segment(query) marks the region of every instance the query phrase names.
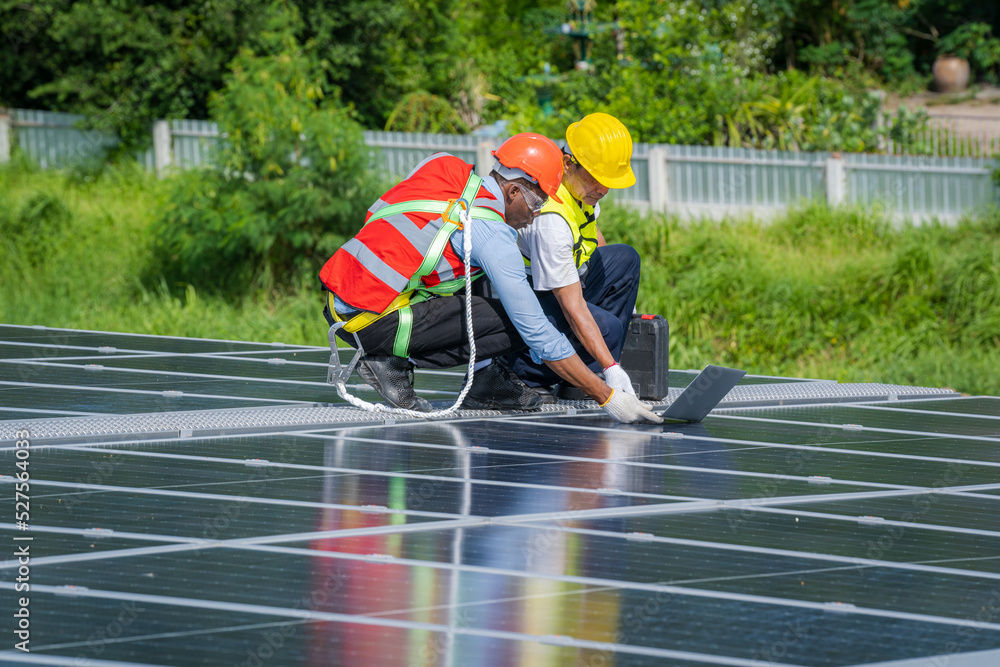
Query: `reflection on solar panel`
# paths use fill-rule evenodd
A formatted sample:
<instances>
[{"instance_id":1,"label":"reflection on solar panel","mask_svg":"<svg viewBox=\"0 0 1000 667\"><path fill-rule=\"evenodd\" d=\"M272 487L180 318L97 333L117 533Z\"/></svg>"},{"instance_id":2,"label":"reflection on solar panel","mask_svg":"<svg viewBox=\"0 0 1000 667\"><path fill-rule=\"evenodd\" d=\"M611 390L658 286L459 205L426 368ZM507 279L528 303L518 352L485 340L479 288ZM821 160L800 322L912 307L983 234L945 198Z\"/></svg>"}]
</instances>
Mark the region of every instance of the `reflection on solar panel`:
<instances>
[{"instance_id":1,"label":"reflection on solar panel","mask_svg":"<svg viewBox=\"0 0 1000 667\"><path fill-rule=\"evenodd\" d=\"M748 376L702 424L618 425L589 402L562 402L537 413L464 412L445 422L386 420L342 404L325 381L327 349L0 326L0 479L9 508L1 526L7 545L0 590L1 663L63 665L343 665L414 666L658 665L971 667L1000 665L1000 399L909 387ZM15 519L16 432L29 431L30 528L18 530ZM418 392L443 406L457 395L463 371L418 372ZM30 654L16 650L19 608L29 598ZM671 371L671 401L695 373ZM369 401L378 397L359 383L353 389ZM16 557L23 547L31 553L27 566Z\"/></svg>"}]
</instances>

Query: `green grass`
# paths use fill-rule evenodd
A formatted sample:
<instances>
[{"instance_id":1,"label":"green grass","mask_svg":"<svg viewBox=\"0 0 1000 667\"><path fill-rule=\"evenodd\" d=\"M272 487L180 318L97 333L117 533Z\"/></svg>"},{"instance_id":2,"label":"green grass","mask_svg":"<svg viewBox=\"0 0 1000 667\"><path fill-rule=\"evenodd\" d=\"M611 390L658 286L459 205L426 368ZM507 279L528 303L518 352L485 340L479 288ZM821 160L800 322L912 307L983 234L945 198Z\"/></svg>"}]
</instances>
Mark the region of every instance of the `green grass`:
<instances>
[{"instance_id":1,"label":"green grass","mask_svg":"<svg viewBox=\"0 0 1000 667\"><path fill-rule=\"evenodd\" d=\"M1000 297L1000 216L996 212L954 225L894 226L887 219L851 209L833 211L819 206L796 210L766 225L750 221L682 223L666 217L638 219L620 210L612 210L601 225L606 237L632 243L644 260L639 309L664 314L671 322L671 367L700 367L711 362L738 366L759 373L853 381L870 381L950 387L967 392L1000 395Z\"/></svg>"},{"instance_id":2,"label":"green grass","mask_svg":"<svg viewBox=\"0 0 1000 667\"><path fill-rule=\"evenodd\" d=\"M148 229L157 206L163 205L163 185L139 170L111 168L92 182L77 182L56 173L35 171L21 164L0 171L0 249L6 259L0 266L0 321L5 323L171 335L324 345L327 331L321 314L322 302L313 276L303 277L302 287L283 294L273 292L229 298L202 293L191 287L170 290L165 284L143 285L139 277L146 274L153 257Z\"/></svg>"},{"instance_id":3,"label":"green grass","mask_svg":"<svg viewBox=\"0 0 1000 667\"><path fill-rule=\"evenodd\" d=\"M642 217L609 205L601 219L606 238L633 244L644 258L639 310L666 315L671 324L671 367L697 369L711 362L741 367L753 373L950 387L964 392L1000 395L1000 214L992 213L955 225L895 226L878 216L851 209L831 211L823 207L798 209L768 224L746 221L682 223L667 217ZM161 283L143 284L139 276L156 274L148 228L158 206L164 205L164 185L138 170L115 167L88 181L15 164L0 171L0 248L6 260L0 265L0 322L155 334L325 345L326 329L314 275L302 276L300 285L227 299L188 287L170 289Z\"/></svg>"}]
</instances>

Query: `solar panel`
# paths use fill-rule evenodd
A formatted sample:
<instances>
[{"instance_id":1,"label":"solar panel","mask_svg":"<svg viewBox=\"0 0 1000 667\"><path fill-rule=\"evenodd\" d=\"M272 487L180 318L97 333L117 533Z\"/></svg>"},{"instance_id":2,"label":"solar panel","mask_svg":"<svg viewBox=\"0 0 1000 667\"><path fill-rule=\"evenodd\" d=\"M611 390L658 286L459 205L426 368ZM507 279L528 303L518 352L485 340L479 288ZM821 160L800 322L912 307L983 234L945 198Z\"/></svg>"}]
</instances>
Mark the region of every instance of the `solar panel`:
<instances>
[{"instance_id":1,"label":"solar panel","mask_svg":"<svg viewBox=\"0 0 1000 667\"><path fill-rule=\"evenodd\" d=\"M619 425L588 401L563 401L534 414L463 410L450 420L427 422L373 415L345 405L325 382L328 349L6 326L0 328L0 470L13 516L18 430L30 431L30 529L0 522L9 552L30 544L30 592L14 590L20 562L8 554L0 589L7 643L0 647L0 661L11 664L96 665L656 665L978 667L1000 663L1000 400L924 388L748 376L701 424ZM464 370L418 371L417 392L444 407L458 394ZM30 654L15 650L18 598L30 597ZM669 403L697 373L671 370ZM378 397L358 382L353 388L368 401Z\"/></svg>"}]
</instances>

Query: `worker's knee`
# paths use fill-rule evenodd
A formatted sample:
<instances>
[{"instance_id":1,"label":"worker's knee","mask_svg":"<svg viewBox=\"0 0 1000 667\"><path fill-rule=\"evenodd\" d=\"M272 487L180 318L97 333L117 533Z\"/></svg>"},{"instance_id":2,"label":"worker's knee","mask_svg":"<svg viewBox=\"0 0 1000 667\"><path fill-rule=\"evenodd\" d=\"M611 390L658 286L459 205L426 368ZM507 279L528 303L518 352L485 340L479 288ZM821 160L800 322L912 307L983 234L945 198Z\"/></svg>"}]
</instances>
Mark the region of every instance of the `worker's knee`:
<instances>
[{"instance_id":1,"label":"worker's knee","mask_svg":"<svg viewBox=\"0 0 1000 667\"><path fill-rule=\"evenodd\" d=\"M631 246L624 244L611 244L598 248L595 252L595 257L599 257L605 271L609 276L616 275L631 281L638 282L641 266L641 259L639 253Z\"/></svg>"},{"instance_id":2,"label":"worker's knee","mask_svg":"<svg viewBox=\"0 0 1000 667\"><path fill-rule=\"evenodd\" d=\"M637 280L639 276L641 265L641 258L638 252L631 246L624 244L616 244L619 255L616 261L620 262L625 269L625 273Z\"/></svg>"},{"instance_id":3,"label":"worker's knee","mask_svg":"<svg viewBox=\"0 0 1000 667\"><path fill-rule=\"evenodd\" d=\"M614 349L623 339L625 331L620 319L616 317L612 314L602 309L592 309L596 322L603 338L609 349ZM600 312L594 312L596 310Z\"/></svg>"}]
</instances>

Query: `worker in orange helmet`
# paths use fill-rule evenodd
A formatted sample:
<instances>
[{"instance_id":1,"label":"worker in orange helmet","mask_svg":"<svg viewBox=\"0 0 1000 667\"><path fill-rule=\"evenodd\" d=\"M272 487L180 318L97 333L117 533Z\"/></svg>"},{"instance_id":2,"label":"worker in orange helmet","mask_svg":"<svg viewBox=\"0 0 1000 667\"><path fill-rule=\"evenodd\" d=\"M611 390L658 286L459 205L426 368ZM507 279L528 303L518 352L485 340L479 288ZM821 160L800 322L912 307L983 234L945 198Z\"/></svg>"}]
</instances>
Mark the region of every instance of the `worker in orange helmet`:
<instances>
[{"instance_id":1,"label":"worker in orange helmet","mask_svg":"<svg viewBox=\"0 0 1000 667\"><path fill-rule=\"evenodd\" d=\"M566 146L563 150L564 175L556 196L549 201L531 228L519 230L519 246L542 308L550 322L559 330L570 334L575 350L594 372L602 372L608 384L617 390L635 393L630 378L618 363L635 306L639 284L640 260L638 253L626 244L607 245L597 223L601 200L611 188L628 188L636 182L630 163L633 142L627 128L617 118L605 113L592 113L566 129ZM567 398L574 396L564 386L554 393L550 388L562 378L526 354L518 353L508 360L514 372L548 402L556 400L554 394Z\"/></svg>"},{"instance_id":2,"label":"worker in orange helmet","mask_svg":"<svg viewBox=\"0 0 1000 667\"><path fill-rule=\"evenodd\" d=\"M318 276L328 293L324 313L331 326L336 322L346 323L336 334L353 346L355 332L366 353L356 368L363 379L394 407L428 412L432 406L412 390L413 367L445 368L468 363L470 352L465 323L464 296L454 294L464 287L464 228L457 225L459 199L468 203L471 221L470 275L486 274L496 298L472 297L472 316L477 356L488 361L528 347L533 357L554 371L560 377L581 388L619 422L662 421L631 393L613 390L582 362L565 336L549 323L527 281L515 231L531 224L549 198L556 198L563 173L563 157L556 143L540 135L525 132L510 138L493 154L497 161L487 178L478 178L469 164L444 152L430 156L370 207L364 227L329 259ZM542 399L497 359L474 373L474 382L465 400L465 407L528 410L539 409Z\"/></svg>"}]
</instances>

